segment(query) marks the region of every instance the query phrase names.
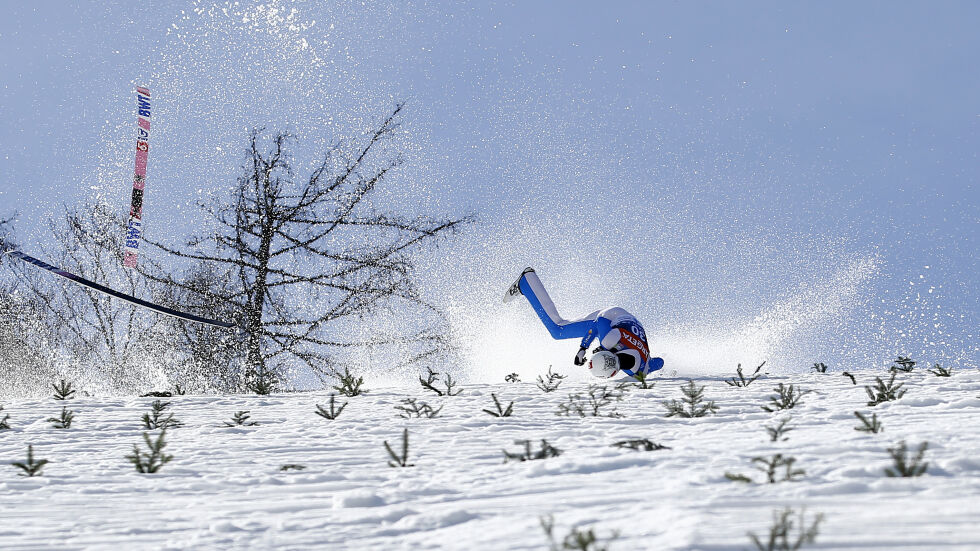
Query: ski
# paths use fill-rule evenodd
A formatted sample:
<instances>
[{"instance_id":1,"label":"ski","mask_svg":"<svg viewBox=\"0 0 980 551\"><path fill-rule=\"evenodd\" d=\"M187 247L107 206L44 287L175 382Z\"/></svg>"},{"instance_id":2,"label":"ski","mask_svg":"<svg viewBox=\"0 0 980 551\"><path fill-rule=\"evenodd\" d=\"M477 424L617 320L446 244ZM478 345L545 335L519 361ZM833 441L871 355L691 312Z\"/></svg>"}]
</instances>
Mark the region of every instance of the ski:
<instances>
[{"instance_id":1,"label":"ski","mask_svg":"<svg viewBox=\"0 0 980 551\"><path fill-rule=\"evenodd\" d=\"M135 268L137 265L139 244L142 234L142 209L146 175L149 141L150 119L151 114L150 93L147 87L137 87L137 140L131 204L125 245L124 260L124 267Z\"/></svg>"},{"instance_id":2,"label":"ski","mask_svg":"<svg viewBox=\"0 0 980 551\"><path fill-rule=\"evenodd\" d=\"M207 318L179 311L163 306L151 303L142 299L117 291L58 268L17 250L11 249L3 252L30 264L48 271L72 281L105 294L153 311L188 321L226 328L236 328L237 324Z\"/></svg>"}]
</instances>

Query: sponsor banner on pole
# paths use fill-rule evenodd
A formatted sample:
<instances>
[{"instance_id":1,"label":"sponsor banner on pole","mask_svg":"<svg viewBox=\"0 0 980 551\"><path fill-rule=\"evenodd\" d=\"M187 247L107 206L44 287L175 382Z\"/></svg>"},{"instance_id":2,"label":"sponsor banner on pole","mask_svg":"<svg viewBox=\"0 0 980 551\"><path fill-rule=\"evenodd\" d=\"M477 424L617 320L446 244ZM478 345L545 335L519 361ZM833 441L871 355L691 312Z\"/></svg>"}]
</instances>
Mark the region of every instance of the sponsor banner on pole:
<instances>
[{"instance_id":1,"label":"sponsor banner on pole","mask_svg":"<svg viewBox=\"0 0 980 551\"><path fill-rule=\"evenodd\" d=\"M138 258L138 252L140 241L142 237L142 210L148 158L151 107L149 90L145 87L137 87L137 105L138 109L137 128L137 138L131 207L128 222L124 256L124 266L129 267L136 267Z\"/></svg>"}]
</instances>

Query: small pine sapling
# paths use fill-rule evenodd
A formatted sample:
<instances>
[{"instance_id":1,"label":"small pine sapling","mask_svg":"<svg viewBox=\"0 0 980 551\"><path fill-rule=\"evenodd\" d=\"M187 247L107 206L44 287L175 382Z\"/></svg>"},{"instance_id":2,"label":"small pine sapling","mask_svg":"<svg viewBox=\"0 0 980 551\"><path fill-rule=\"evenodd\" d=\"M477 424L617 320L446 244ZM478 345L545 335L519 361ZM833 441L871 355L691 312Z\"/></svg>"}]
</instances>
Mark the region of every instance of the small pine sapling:
<instances>
[{"instance_id":1,"label":"small pine sapling","mask_svg":"<svg viewBox=\"0 0 980 551\"><path fill-rule=\"evenodd\" d=\"M419 376L419 381L423 388L434 392L439 396L456 396L464 391L461 389L454 392L453 390L457 383L448 372L443 379L446 389L442 390L436 387L434 383L438 380L439 372L434 371L431 367L427 367L427 373L425 377Z\"/></svg>"},{"instance_id":2,"label":"small pine sapling","mask_svg":"<svg viewBox=\"0 0 980 551\"><path fill-rule=\"evenodd\" d=\"M186 390L184 386L179 383L175 383L174 388L173 395L177 396L181 396L186 395Z\"/></svg>"},{"instance_id":3,"label":"small pine sapling","mask_svg":"<svg viewBox=\"0 0 980 551\"><path fill-rule=\"evenodd\" d=\"M951 377L953 368L944 368L938 363L931 369L926 370L938 377Z\"/></svg>"},{"instance_id":4,"label":"small pine sapling","mask_svg":"<svg viewBox=\"0 0 980 551\"><path fill-rule=\"evenodd\" d=\"M2 418L0 418L0 430L10 430L11 428L8 422L10 417L9 414L3 414ZM3 412L3 407L4 406L0 405L0 412Z\"/></svg>"},{"instance_id":5,"label":"small pine sapling","mask_svg":"<svg viewBox=\"0 0 980 551\"><path fill-rule=\"evenodd\" d=\"M173 414L163 415L166 409L170 406L170 402L163 402L159 400L155 400L151 405L151 412L143 415L142 420L145 428L149 430L175 428L183 425L180 421L173 418Z\"/></svg>"},{"instance_id":6,"label":"small pine sapling","mask_svg":"<svg viewBox=\"0 0 980 551\"><path fill-rule=\"evenodd\" d=\"M424 389L434 392L440 397L444 393L433 384L438 380L439 372L434 371L431 367L426 367L427 373L425 377L419 376L419 382Z\"/></svg>"},{"instance_id":7,"label":"small pine sapling","mask_svg":"<svg viewBox=\"0 0 980 551\"><path fill-rule=\"evenodd\" d=\"M870 419L857 410L853 414L862 422L861 426L854 427L855 430L863 432L878 433L883 431L883 426L879 421L876 413L873 413Z\"/></svg>"},{"instance_id":8,"label":"small pine sapling","mask_svg":"<svg viewBox=\"0 0 980 551\"><path fill-rule=\"evenodd\" d=\"M819 363L814 363L812 367L811 368L812 370L818 373L826 373L827 371L827 365L821 362Z\"/></svg>"},{"instance_id":9,"label":"small pine sapling","mask_svg":"<svg viewBox=\"0 0 980 551\"><path fill-rule=\"evenodd\" d=\"M246 390L257 395L268 395L274 392L280 381L280 375L276 370L268 368L264 366L251 369L246 372L244 385Z\"/></svg>"},{"instance_id":10,"label":"small pine sapling","mask_svg":"<svg viewBox=\"0 0 980 551\"><path fill-rule=\"evenodd\" d=\"M364 382L363 377L359 377L352 374L346 366L345 366L343 375L335 370L334 374L340 384L332 387L340 393L348 397L357 396L368 392L361 388Z\"/></svg>"},{"instance_id":11,"label":"small pine sapling","mask_svg":"<svg viewBox=\"0 0 980 551\"><path fill-rule=\"evenodd\" d=\"M560 456L563 451L551 445L544 438L540 442L540 449L532 451L531 440L516 440L514 444L524 446L523 450L516 452L510 452L503 450L505 463L512 460L522 462L532 460L537 460Z\"/></svg>"},{"instance_id":12,"label":"small pine sapling","mask_svg":"<svg viewBox=\"0 0 980 551\"><path fill-rule=\"evenodd\" d=\"M798 388L795 389L793 384L787 385L780 383L774 390L778 393L769 399L772 405L762 406L763 411L774 412L793 408L801 403L801 398L805 395L814 391L804 391Z\"/></svg>"},{"instance_id":13,"label":"small pine sapling","mask_svg":"<svg viewBox=\"0 0 980 551\"><path fill-rule=\"evenodd\" d=\"M824 518L822 514L816 514L810 527L806 529L805 516L806 509L802 509L798 517L799 526L795 525L792 519L794 512L790 507L783 510L777 510L773 512L773 524L769 529L768 537L764 540L752 533L747 534L756 547L757 551L798 551L804 544L815 543L820 525ZM793 536L794 527L797 531L797 535Z\"/></svg>"},{"instance_id":14,"label":"small pine sapling","mask_svg":"<svg viewBox=\"0 0 980 551\"><path fill-rule=\"evenodd\" d=\"M249 426L255 426L259 424L253 421L249 421L250 417L249 411L237 411L233 416L230 421L225 421L224 424L226 427Z\"/></svg>"},{"instance_id":15,"label":"small pine sapling","mask_svg":"<svg viewBox=\"0 0 980 551\"><path fill-rule=\"evenodd\" d=\"M558 389L562 380L566 378L567 376L552 372L552 367L549 366L546 377L538 376L537 379L536 386L544 392L549 393Z\"/></svg>"},{"instance_id":16,"label":"small pine sapling","mask_svg":"<svg viewBox=\"0 0 980 551\"><path fill-rule=\"evenodd\" d=\"M294 470L298 471L307 469L305 465L297 464L283 464L279 469L280 472L285 472L289 471Z\"/></svg>"},{"instance_id":17,"label":"small pine sapling","mask_svg":"<svg viewBox=\"0 0 980 551\"><path fill-rule=\"evenodd\" d=\"M737 364L737 376L725 381L729 386L736 387L746 387L748 386L757 379L763 375L760 372L761 368L765 365L766 361L763 361L754 371L750 377L746 378L743 374L741 364Z\"/></svg>"},{"instance_id":18,"label":"small pine sapling","mask_svg":"<svg viewBox=\"0 0 980 551\"><path fill-rule=\"evenodd\" d=\"M549 551L564 551L568 550L579 551L608 551L610 544L619 537L619 533L615 531L606 538L601 538L595 534L594 529L583 530L573 527L567 535L559 542L556 538L554 532L554 521L552 516L548 515L539 519L542 528L549 541Z\"/></svg>"},{"instance_id":19,"label":"small pine sapling","mask_svg":"<svg viewBox=\"0 0 980 551\"><path fill-rule=\"evenodd\" d=\"M164 465L172 460L174 456L163 453L163 449L166 445L165 439L166 429L160 431L160 433L155 441L150 438L149 433L143 432L143 438L148 448L148 452L142 452L137 444L133 444L133 454L125 456L134 466L138 472L149 474L156 473Z\"/></svg>"},{"instance_id":20,"label":"small pine sapling","mask_svg":"<svg viewBox=\"0 0 980 551\"><path fill-rule=\"evenodd\" d=\"M622 400L631 383L617 383L612 389L605 385L591 384L587 390L587 397L580 394L570 394L565 402L559 404L556 416L571 416L576 415L582 417L623 417L614 408L606 412L602 411L614 403Z\"/></svg>"},{"instance_id":21,"label":"small pine sapling","mask_svg":"<svg viewBox=\"0 0 980 551\"><path fill-rule=\"evenodd\" d=\"M770 457L756 457L752 459L752 463L757 464L755 468L765 474L768 483L772 483L788 481L794 481L794 477L805 476L805 471L801 469L794 469L793 466L797 458L784 456L777 453ZM785 468L783 474L783 478L777 478L778 471L781 467Z\"/></svg>"},{"instance_id":22,"label":"small pine sapling","mask_svg":"<svg viewBox=\"0 0 980 551\"><path fill-rule=\"evenodd\" d=\"M22 470L20 474L21 476L30 477L39 476L42 474L41 469L50 461L43 459L35 460L33 450L33 445L28 445L27 458L25 462L12 462L11 465Z\"/></svg>"},{"instance_id":23,"label":"small pine sapling","mask_svg":"<svg viewBox=\"0 0 980 551\"><path fill-rule=\"evenodd\" d=\"M894 363L897 365L892 365L888 370L894 373L900 371L906 373L912 372L917 362L907 357L899 356L897 360L896 359Z\"/></svg>"},{"instance_id":24,"label":"small pine sapling","mask_svg":"<svg viewBox=\"0 0 980 551\"><path fill-rule=\"evenodd\" d=\"M71 382L68 382L62 378L58 384L52 384L54 391L54 399L61 401L74 398L76 393Z\"/></svg>"},{"instance_id":25,"label":"small pine sapling","mask_svg":"<svg viewBox=\"0 0 980 551\"><path fill-rule=\"evenodd\" d=\"M633 439L615 442L612 446L623 449L629 449L637 451L657 451L667 449L671 449L670 447L650 441L649 439L644 438L642 439Z\"/></svg>"},{"instance_id":26,"label":"small pine sapling","mask_svg":"<svg viewBox=\"0 0 980 551\"><path fill-rule=\"evenodd\" d=\"M508 417L512 415L513 401L505 408L502 407L500 402L497 397L493 392L491 395L494 401L497 412L489 409L483 409L484 412L490 415L497 417Z\"/></svg>"},{"instance_id":27,"label":"small pine sapling","mask_svg":"<svg viewBox=\"0 0 980 551\"><path fill-rule=\"evenodd\" d=\"M687 384L681 387L684 398L679 402L675 400L661 402L667 410L666 417L670 417L677 416L685 418L702 417L715 412L719 409L712 400L704 403L704 386L698 387L694 384L693 380L689 380Z\"/></svg>"},{"instance_id":28,"label":"small pine sapling","mask_svg":"<svg viewBox=\"0 0 980 551\"><path fill-rule=\"evenodd\" d=\"M870 399L867 406L875 406L884 402L898 400L907 392L903 389L904 383L894 384L896 373L892 372L891 376L888 383L884 383L880 377L876 377L876 382L875 387L865 386L866 391Z\"/></svg>"},{"instance_id":29,"label":"small pine sapling","mask_svg":"<svg viewBox=\"0 0 980 551\"><path fill-rule=\"evenodd\" d=\"M316 414L328 420L333 420L337 418L348 404L348 402L344 402L338 409L335 405L335 395L330 393L329 400L329 410L318 404L316 404Z\"/></svg>"},{"instance_id":30,"label":"small pine sapling","mask_svg":"<svg viewBox=\"0 0 980 551\"><path fill-rule=\"evenodd\" d=\"M399 411L399 416L403 418L436 418L443 407L434 408L425 402L419 402L414 398L407 398L402 400L403 406L395 406L395 409Z\"/></svg>"},{"instance_id":31,"label":"small pine sapling","mask_svg":"<svg viewBox=\"0 0 980 551\"><path fill-rule=\"evenodd\" d=\"M849 378L851 380L852 384L852 385L856 385L856 380L854 376L848 372L844 371L846 372L842 372L842 375Z\"/></svg>"},{"instance_id":32,"label":"small pine sapling","mask_svg":"<svg viewBox=\"0 0 980 551\"><path fill-rule=\"evenodd\" d=\"M409 445L409 441L407 428L403 429L402 440L402 450L400 455L395 453L387 441L384 441L384 446L391 458L388 462L389 467L411 467L415 465L407 463Z\"/></svg>"},{"instance_id":33,"label":"small pine sapling","mask_svg":"<svg viewBox=\"0 0 980 551\"><path fill-rule=\"evenodd\" d=\"M53 428L60 429L70 429L75 414L64 406L59 417L48 418L47 421L53 423Z\"/></svg>"},{"instance_id":34,"label":"small pine sapling","mask_svg":"<svg viewBox=\"0 0 980 551\"><path fill-rule=\"evenodd\" d=\"M639 371L634 373L633 377L636 381L635 388L643 390L652 389L654 388L655 384L651 379L650 373Z\"/></svg>"},{"instance_id":35,"label":"small pine sapling","mask_svg":"<svg viewBox=\"0 0 980 551\"><path fill-rule=\"evenodd\" d=\"M519 374L516 373L512 373L505 376L505 382L512 383L516 383L521 382L520 379Z\"/></svg>"},{"instance_id":36,"label":"small pine sapling","mask_svg":"<svg viewBox=\"0 0 980 551\"><path fill-rule=\"evenodd\" d=\"M788 440L788 438L783 438L783 435L794 429L786 425L791 421L791 417L785 417L775 426L765 426L765 428L770 437L770 442L775 442L781 440Z\"/></svg>"},{"instance_id":37,"label":"small pine sapling","mask_svg":"<svg viewBox=\"0 0 980 551\"><path fill-rule=\"evenodd\" d=\"M915 456L910 459L908 455L907 443L903 440L895 448L888 448L888 451L894 463L894 468L885 468L885 474L889 477L918 477L925 473L928 467L928 463L923 461L925 452L928 448L928 442L922 442Z\"/></svg>"}]
</instances>

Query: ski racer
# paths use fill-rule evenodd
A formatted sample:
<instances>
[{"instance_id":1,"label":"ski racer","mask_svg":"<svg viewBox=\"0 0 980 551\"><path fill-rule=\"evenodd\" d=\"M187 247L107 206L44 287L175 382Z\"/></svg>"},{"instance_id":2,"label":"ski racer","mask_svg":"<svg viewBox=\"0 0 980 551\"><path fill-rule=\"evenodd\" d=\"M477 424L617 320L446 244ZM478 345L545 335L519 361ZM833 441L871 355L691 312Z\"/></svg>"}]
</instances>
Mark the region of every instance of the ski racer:
<instances>
[{"instance_id":1,"label":"ski racer","mask_svg":"<svg viewBox=\"0 0 980 551\"><path fill-rule=\"evenodd\" d=\"M612 377L621 371L630 376L645 375L662 368L664 364L663 358L651 357L644 329L635 317L622 308L615 307L597 311L578 319L568 320L561 317L533 268L528 267L508 290L504 297L504 302L509 302L519 295L524 295L554 339L581 338L580 348L572 361L577 365L585 365L587 349L594 340L598 339L599 346L594 351L588 366L593 376L605 378Z\"/></svg>"}]
</instances>

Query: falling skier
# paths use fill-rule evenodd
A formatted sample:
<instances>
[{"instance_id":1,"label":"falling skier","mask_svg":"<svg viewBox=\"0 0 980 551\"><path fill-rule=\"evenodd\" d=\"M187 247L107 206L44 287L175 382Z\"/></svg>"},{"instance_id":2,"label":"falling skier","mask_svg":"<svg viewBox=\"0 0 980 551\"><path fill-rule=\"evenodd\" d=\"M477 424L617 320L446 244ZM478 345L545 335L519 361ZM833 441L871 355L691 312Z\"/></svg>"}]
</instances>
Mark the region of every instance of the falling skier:
<instances>
[{"instance_id":1,"label":"falling skier","mask_svg":"<svg viewBox=\"0 0 980 551\"><path fill-rule=\"evenodd\" d=\"M575 320L566 320L559 315L556 307L533 269L528 266L504 296L504 302L509 302L519 295L524 295L554 339L581 338L580 348L573 361L577 365L585 365L587 349L594 339L598 339L599 347L594 350L589 365L590 373L597 377L614 377L620 370L629 375L646 374L661 369L665 363L662 358L650 356L644 328L635 317L622 308L616 307L604 309Z\"/></svg>"}]
</instances>

